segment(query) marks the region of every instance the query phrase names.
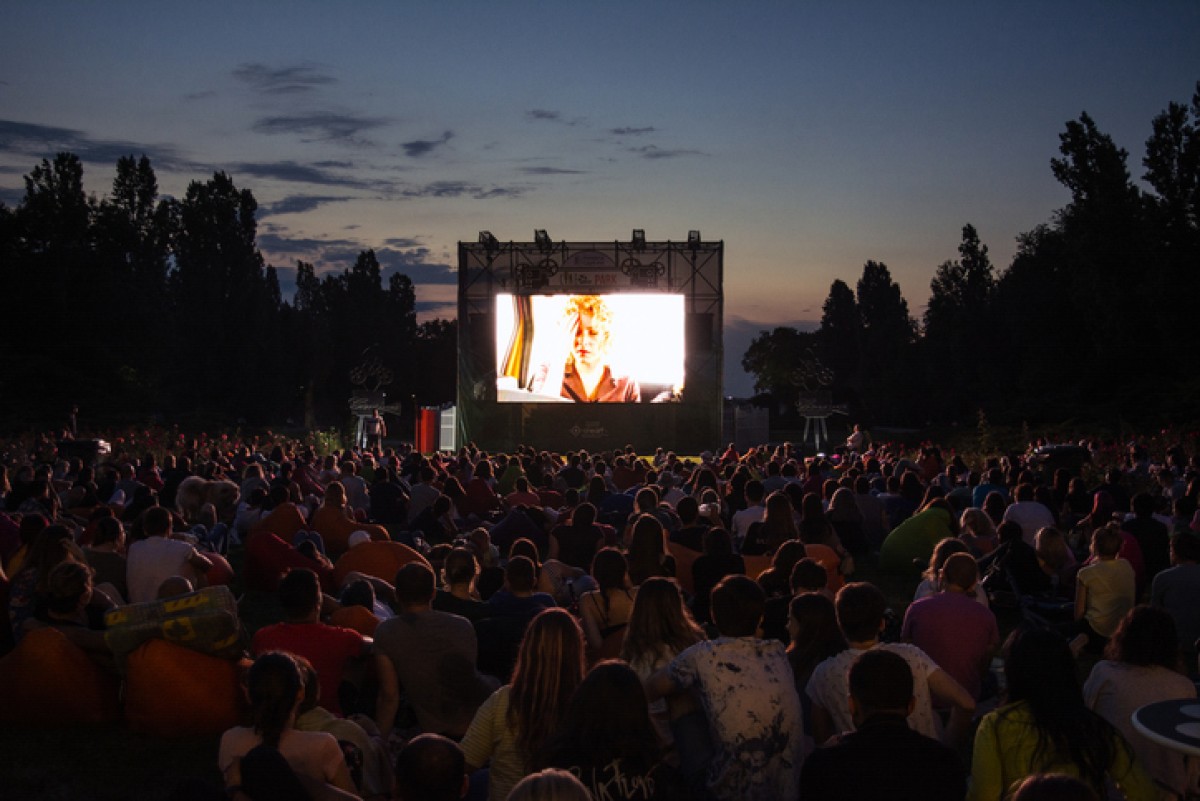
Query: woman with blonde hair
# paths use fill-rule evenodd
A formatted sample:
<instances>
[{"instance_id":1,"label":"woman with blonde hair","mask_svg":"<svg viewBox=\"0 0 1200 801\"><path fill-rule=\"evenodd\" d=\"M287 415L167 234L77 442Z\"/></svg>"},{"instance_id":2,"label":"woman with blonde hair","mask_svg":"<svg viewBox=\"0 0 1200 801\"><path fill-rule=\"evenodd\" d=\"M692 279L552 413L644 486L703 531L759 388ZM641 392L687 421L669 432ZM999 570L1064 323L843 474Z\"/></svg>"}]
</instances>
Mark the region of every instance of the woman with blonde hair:
<instances>
[{"instance_id":1,"label":"woman with blonde hair","mask_svg":"<svg viewBox=\"0 0 1200 801\"><path fill-rule=\"evenodd\" d=\"M969 507L963 511L960 520L960 532L959 537L967 546L972 555L977 558L985 556L995 550L999 543L995 525L987 514L982 509L975 507Z\"/></svg>"},{"instance_id":2,"label":"woman with blonde hair","mask_svg":"<svg viewBox=\"0 0 1200 801\"><path fill-rule=\"evenodd\" d=\"M628 376L615 375L608 363L613 327L612 313L603 297L594 295L576 295L569 298L555 336L554 353L536 371L530 382L530 391L580 402L637 402L641 401L639 385Z\"/></svg>"},{"instance_id":3,"label":"woman with blonde hair","mask_svg":"<svg viewBox=\"0 0 1200 801\"><path fill-rule=\"evenodd\" d=\"M521 642L511 683L502 687L481 705L461 743L469 772L489 765L489 801L503 801L517 782L528 772L530 759L561 722L571 697L583 679L585 662L582 630L574 618L562 608L542 610L530 623Z\"/></svg>"}]
</instances>

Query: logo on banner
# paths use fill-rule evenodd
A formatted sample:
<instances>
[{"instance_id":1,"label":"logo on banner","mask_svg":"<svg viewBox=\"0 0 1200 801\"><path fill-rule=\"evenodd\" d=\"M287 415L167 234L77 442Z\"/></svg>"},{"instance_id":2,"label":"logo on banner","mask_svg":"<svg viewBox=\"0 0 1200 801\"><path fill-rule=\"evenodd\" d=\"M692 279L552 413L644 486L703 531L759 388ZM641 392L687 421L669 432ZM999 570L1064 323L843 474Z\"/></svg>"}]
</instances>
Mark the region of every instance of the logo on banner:
<instances>
[{"instance_id":1,"label":"logo on banner","mask_svg":"<svg viewBox=\"0 0 1200 801\"><path fill-rule=\"evenodd\" d=\"M597 422L588 422L583 424L575 424L569 429L569 433L574 437L582 439L594 439L607 437L607 429L601 424Z\"/></svg>"}]
</instances>

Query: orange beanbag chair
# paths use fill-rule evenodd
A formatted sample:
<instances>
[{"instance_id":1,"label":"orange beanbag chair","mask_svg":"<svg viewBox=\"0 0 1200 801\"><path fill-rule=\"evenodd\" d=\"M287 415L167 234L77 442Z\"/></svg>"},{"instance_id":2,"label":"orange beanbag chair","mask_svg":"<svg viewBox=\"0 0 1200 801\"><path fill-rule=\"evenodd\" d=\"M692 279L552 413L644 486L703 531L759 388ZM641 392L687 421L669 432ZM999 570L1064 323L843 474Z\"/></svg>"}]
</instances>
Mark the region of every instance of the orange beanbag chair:
<instances>
[{"instance_id":1,"label":"orange beanbag chair","mask_svg":"<svg viewBox=\"0 0 1200 801\"><path fill-rule=\"evenodd\" d=\"M764 555L744 555L743 559L745 567L745 575L756 580L759 575L771 566L771 557Z\"/></svg>"},{"instance_id":2,"label":"orange beanbag chair","mask_svg":"<svg viewBox=\"0 0 1200 801\"><path fill-rule=\"evenodd\" d=\"M151 639L128 656L125 698L125 719L132 730L162 737L177 737L219 734L239 723L247 707L240 679L251 664L249 660L227 660L211 656L159 639Z\"/></svg>"},{"instance_id":3,"label":"orange beanbag chair","mask_svg":"<svg viewBox=\"0 0 1200 801\"><path fill-rule=\"evenodd\" d=\"M322 506L314 513L310 528L321 534L327 554L330 558L335 558L348 550L350 535L359 530L366 531L373 541L386 541L390 539L386 528L378 525L353 521L347 518L341 510L326 506Z\"/></svg>"},{"instance_id":4,"label":"orange beanbag chair","mask_svg":"<svg viewBox=\"0 0 1200 801\"><path fill-rule=\"evenodd\" d=\"M410 562L419 561L428 565L427 561L420 553L408 546L398 542L372 540L371 542L364 542L345 552L334 565L333 582L339 588L348 573L355 571L393 583L399 569Z\"/></svg>"},{"instance_id":5,"label":"orange beanbag chair","mask_svg":"<svg viewBox=\"0 0 1200 801\"><path fill-rule=\"evenodd\" d=\"M119 679L94 663L83 650L68 640L63 633L53 628L40 628L28 632L13 651L0 660L0 722L51 727L111 722L119 718Z\"/></svg>"},{"instance_id":6,"label":"orange beanbag chair","mask_svg":"<svg viewBox=\"0 0 1200 801\"><path fill-rule=\"evenodd\" d=\"M287 542L293 541L296 533L305 527L305 519L294 503L286 502L278 505L273 510L253 524L251 528L251 537L261 532L270 532L277 535Z\"/></svg>"},{"instance_id":7,"label":"orange beanbag chair","mask_svg":"<svg viewBox=\"0 0 1200 801\"><path fill-rule=\"evenodd\" d=\"M369 610L362 606L355 605L340 608L330 615L330 625L337 626L354 630L365 636L373 637L376 629L381 621Z\"/></svg>"},{"instance_id":8,"label":"orange beanbag chair","mask_svg":"<svg viewBox=\"0 0 1200 801\"><path fill-rule=\"evenodd\" d=\"M825 569L827 576L827 590L836 593L845 583L845 579L840 571L840 559L831 547L821 544L806 544L805 549L806 557L814 559Z\"/></svg>"},{"instance_id":9,"label":"orange beanbag chair","mask_svg":"<svg viewBox=\"0 0 1200 801\"><path fill-rule=\"evenodd\" d=\"M296 550L272 532L262 532L253 536L246 546L245 553L244 585L246 590L272 592L277 591L280 578L292 568L303 567L316 572L325 591L334 591L331 581L332 569Z\"/></svg>"}]
</instances>

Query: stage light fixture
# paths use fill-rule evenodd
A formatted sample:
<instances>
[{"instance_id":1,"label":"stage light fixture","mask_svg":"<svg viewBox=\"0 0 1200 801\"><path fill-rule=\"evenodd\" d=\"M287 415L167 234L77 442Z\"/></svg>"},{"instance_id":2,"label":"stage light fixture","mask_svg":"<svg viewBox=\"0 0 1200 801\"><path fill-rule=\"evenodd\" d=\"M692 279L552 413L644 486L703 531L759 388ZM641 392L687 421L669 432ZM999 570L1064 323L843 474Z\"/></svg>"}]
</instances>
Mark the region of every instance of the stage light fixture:
<instances>
[{"instance_id":1,"label":"stage light fixture","mask_svg":"<svg viewBox=\"0 0 1200 801\"><path fill-rule=\"evenodd\" d=\"M699 249L701 242L701 235L699 230L689 230L687 240L688 247L694 250Z\"/></svg>"},{"instance_id":2,"label":"stage light fixture","mask_svg":"<svg viewBox=\"0 0 1200 801\"><path fill-rule=\"evenodd\" d=\"M642 251L646 249L646 238L644 229L632 229L632 248L637 251Z\"/></svg>"},{"instance_id":3,"label":"stage light fixture","mask_svg":"<svg viewBox=\"0 0 1200 801\"><path fill-rule=\"evenodd\" d=\"M479 243L488 253L493 253L499 250L499 242L491 232L486 230L479 233Z\"/></svg>"},{"instance_id":4,"label":"stage light fixture","mask_svg":"<svg viewBox=\"0 0 1200 801\"><path fill-rule=\"evenodd\" d=\"M537 247L542 253L550 253L553 249L553 244L546 230L544 229L535 229L534 236Z\"/></svg>"}]
</instances>

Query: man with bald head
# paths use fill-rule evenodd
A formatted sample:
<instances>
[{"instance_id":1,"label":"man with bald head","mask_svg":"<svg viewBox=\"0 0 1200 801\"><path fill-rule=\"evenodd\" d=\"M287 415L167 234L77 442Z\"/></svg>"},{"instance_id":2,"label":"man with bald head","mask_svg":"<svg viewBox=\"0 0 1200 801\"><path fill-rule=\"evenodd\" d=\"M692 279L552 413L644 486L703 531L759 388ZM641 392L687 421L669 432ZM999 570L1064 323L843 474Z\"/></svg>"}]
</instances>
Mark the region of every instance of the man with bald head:
<instances>
[{"instance_id":1,"label":"man with bald head","mask_svg":"<svg viewBox=\"0 0 1200 801\"><path fill-rule=\"evenodd\" d=\"M979 578L977 563L968 553L955 553L947 559L940 573L941 592L914 602L906 611L901 637L922 649L943 670L955 679L977 700L981 698L983 677L999 644L998 626L994 614L976 598L975 588Z\"/></svg>"}]
</instances>

